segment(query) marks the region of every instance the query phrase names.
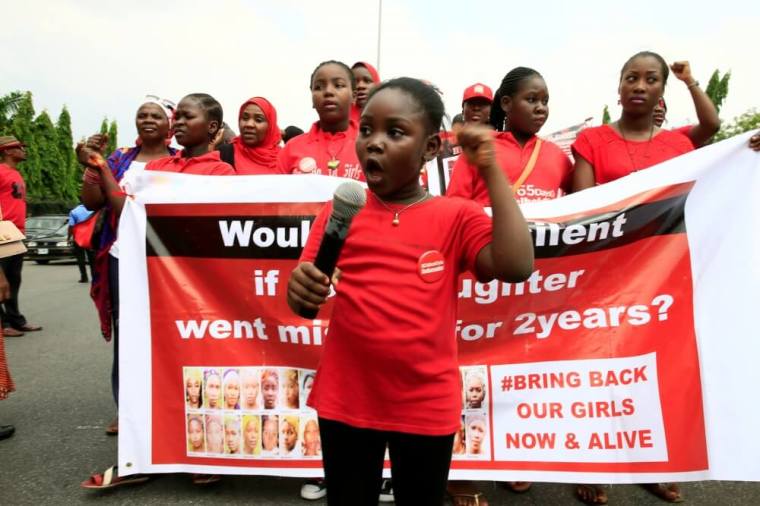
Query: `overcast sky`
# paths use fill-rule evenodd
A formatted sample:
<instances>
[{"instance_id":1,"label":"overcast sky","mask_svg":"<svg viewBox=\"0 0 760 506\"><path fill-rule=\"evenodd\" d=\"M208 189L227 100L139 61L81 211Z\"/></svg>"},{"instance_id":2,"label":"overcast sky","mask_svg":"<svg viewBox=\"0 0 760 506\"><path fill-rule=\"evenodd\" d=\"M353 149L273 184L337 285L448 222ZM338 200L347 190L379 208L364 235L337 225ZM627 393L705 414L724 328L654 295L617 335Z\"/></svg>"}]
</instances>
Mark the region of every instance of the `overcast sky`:
<instances>
[{"instance_id":1,"label":"overcast sky","mask_svg":"<svg viewBox=\"0 0 760 506\"><path fill-rule=\"evenodd\" d=\"M378 63L378 0L295 1L223 0L212 2L168 0L159 1L30 0L4 3L0 44L3 49L0 95L16 89L33 91L36 112L47 109L55 119L65 103L71 112L75 138L96 131L105 115L118 121L121 145L130 145L135 137L134 114L147 92L176 100L191 92L209 92L223 104L226 120L237 130L237 108L247 97L259 95L269 98L278 110L280 127L295 124L306 130L316 118L310 103L309 76L319 62L329 59ZM550 91L550 117L541 133L545 135L593 116L597 124L606 103L614 120L618 116L617 86L619 69L631 54L646 49L661 53L668 62L687 58L704 88L713 69L732 70L730 92L720 116L727 121L751 107L760 107L760 70L757 33L760 28L760 2L725 0L700 10L697 2L639 0L628 3L601 1L423 1L383 0L379 75L384 78L406 75L431 80L443 90L448 114L460 112L462 90L478 80L496 89L505 73L515 66L532 66L544 75ZM673 78L666 89L671 127L696 120L686 85Z\"/></svg>"}]
</instances>

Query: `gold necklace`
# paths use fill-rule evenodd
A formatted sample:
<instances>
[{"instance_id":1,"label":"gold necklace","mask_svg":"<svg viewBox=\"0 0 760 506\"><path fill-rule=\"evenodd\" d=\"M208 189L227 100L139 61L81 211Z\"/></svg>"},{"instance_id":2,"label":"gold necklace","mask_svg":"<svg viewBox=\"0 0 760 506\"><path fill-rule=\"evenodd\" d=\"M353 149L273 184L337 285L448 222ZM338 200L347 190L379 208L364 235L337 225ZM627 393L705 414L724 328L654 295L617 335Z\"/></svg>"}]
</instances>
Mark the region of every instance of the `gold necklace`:
<instances>
[{"instance_id":1,"label":"gold necklace","mask_svg":"<svg viewBox=\"0 0 760 506\"><path fill-rule=\"evenodd\" d=\"M381 199L377 195L373 194L377 200L384 208L390 212L394 213L394 217L392 221L392 226L399 226L400 222L399 215L410 208L420 203L428 197L429 195L426 190L421 197L417 200L413 202L398 210L395 210L390 207Z\"/></svg>"},{"instance_id":2,"label":"gold necklace","mask_svg":"<svg viewBox=\"0 0 760 506\"><path fill-rule=\"evenodd\" d=\"M340 165L340 160L336 157L343 149L348 139L345 135L345 132L340 132L332 135L331 138L340 133L344 133L344 138L339 142L330 142L335 139L326 139L325 150L330 158L327 163L327 167L332 171L338 169ZM333 146L337 145L338 149L333 152L331 151L330 147L335 147Z\"/></svg>"},{"instance_id":3,"label":"gold necklace","mask_svg":"<svg viewBox=\"0 0 760 506\"><path fill-rule=\"evenodd\" d=\"M632 164L632 172L637 171L636 165L632 156L629 144L630 141L626 138L623 128L619 120L617 126L624 141L625 145L626 151ZM647 141L646 148L642 157L645 158L649 158L649 152L651 143L653 136L654 126L654 122L651 122L650 129L649 137Z\"/></svg>"}]
</instances>

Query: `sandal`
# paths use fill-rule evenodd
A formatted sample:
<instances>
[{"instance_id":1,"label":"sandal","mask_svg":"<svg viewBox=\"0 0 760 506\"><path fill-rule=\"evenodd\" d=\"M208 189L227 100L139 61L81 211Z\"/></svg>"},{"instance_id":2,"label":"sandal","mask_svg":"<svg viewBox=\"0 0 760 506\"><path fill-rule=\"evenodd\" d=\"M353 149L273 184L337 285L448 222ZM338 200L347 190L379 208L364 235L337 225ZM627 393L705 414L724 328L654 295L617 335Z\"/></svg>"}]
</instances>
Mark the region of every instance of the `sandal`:
<instances>
[{"instance_id":1,"label":"sandal","mask_svg":"<svg viewBox=\"0 0 760 506\"><path fill-rule=\"evenodd\" d=\"M146 482L152 478L148 475L132 475L124 477L119 477L117 473L117 466L112 466L101 474L94 474L80 484L81 487L87 489L107 489L127 485L132 485Z\"/></svg>"},{"instance_id":2,"label":"sandal","mask_svg":"<svg viewBox=\"0 0 760 506\"><path fill-rule=\"evenodd\" d=\"M529 491L532 485L532 482L511 481L509 482L502 482L502 486L508 490L514 493L523 493Z\"/></svg>"},{"instance_id":3,"label":"sandal","mask_svg":"<svg viewBox=\"0 0 760 506\"><path fill-rule=\"evenodd\" d=\"M452 502L453 506L488 506L488 502L483 493L476 490L473 482L465 481L454 481L448 483L447 492Z\"/></svg>"},{"instance_id":4,"label":"sandal","mask_svg":"<svg viewBox=\"0 0 760 506\"><path fill-rule=\"evenodd\" d=\"M38 325L34 325L26 323L18 328L17 330L24 332L30 332L39 331L43 330L43 327Z\"/></svg>"},{"instance_id":5,"label":"sandal","mask_svg":"<svg viewBox=\"0 0 760 506\"><path fill-rule=\"evenodd\" d=\"M472 494L449 494L452 501L453 506L488 506L488 502L484 496L481 492L476 492Z\"/></svg>"},{"instance_id":6,"label":"sandal","mask_svg":"<svg viewBox=\"0 0 760 506\"><path fill-rule=\"evenodd\" d=\"M642 484L642 487L665 502L674 503L679 503L684 501L677 483L653 483L651 484Z\"/></svg>"},{"instance_id":7,"label":"sandal","mask_svg":"<svg viewBox=\"0 0 760 506\"><path fill-rule=\"evenodd\" d=\"M192 474L192 481L194 485L203 486L208 485L219 482L222 478L218 475L202 474Z\"/></svg>"},{"instance_id":8,"label":"sandal","mask_svg":"<svg viewBox=\"0 0 760 506\"><path fill-rule=\"evenodd\" d=\"M105 430L105 434L112 436L114 436L118 435L118 416L112 420Z\"/></svg>"},{"instance_id":9,"label":"sandal","mask_svg":"<svg viewBox=\"0 0 760 506\"><path fill-rule=\"evenodd\" d=\"M600 485L578 484L575 490L576 496L578 499L586 504L593 506L602 505L606 505L608 501L606 491Z\"/></svg>"}]
</instances>

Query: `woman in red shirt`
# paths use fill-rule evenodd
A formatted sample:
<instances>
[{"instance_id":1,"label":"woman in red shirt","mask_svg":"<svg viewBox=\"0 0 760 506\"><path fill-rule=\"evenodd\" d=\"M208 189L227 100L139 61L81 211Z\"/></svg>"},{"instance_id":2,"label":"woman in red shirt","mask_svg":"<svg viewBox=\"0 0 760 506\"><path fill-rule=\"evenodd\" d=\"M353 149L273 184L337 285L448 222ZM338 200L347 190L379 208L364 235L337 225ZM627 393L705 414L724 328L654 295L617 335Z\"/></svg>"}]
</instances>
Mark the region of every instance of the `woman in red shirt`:
<instances>
[{"instance_id":1,"label":"woman in red shirt","mask_svg":"<svg viewBox=\"0 0 760 506\"><path fill-rule=\"evenodd\" d=\"M240 135L236 137L228 144L222 144L219 148L221 159L233 166L237 175L272 174L279 173L277 169L277 158L281 149L280 145L281 134L277 121L276 109L268 100L262 97L252 97L242 104L239 111L238 122Z\"/></svg>"},{"instance_id":2,"label":"woman in red shirt","mask_svg":"<svg viewBox=\"0 0 760 506\"><path fill-rule=\"evenodd\" d=\"M555 143L538 139L537 134L549 116L549 92L543 77L536 70L525 67L516 67L505 75L490 108L490 123L497 131L494 145L499 166L511 182L515 198L519 203L557 198L570 190L572 164L569 159ZM490 206L487 187L476 167L467 161L465 157L460 157L455 164L447 196L458 196L476 201L484 206ZM466 504L470 498L479 497L479 503L484 499L471 482L454 481L448 486L455 505ZM526 492L532 485L528 482L507 482L505 486L515 492Z\"/></svg>"},{"instance_id":3,"label":"woman in red shirt","mask_svg":"<svg viewBox=\"0 0 760 506\"><path fill-rule=\"evenodd\" d=\"M693 150L692 142L683 134L658 128L654 122L654 109L663 93L669 72L668 65L660 55L650 52L640 52L629 59L621 70L619 90L622 112L620 118L614 123L586 129L580 132L572 147L575 158L573 182L573 192L615 180L631 173L657 164Z\"/></svg>"},{"instance_id":4,"label":"woman in red shirt","mask_svg":"<svg viewBox=\"0 0 760 506\"><path fill-rule=\"evenodd\" d=\"M622 67L618 89L622 111L620 118L613 123L583 130L572 145L575 161L573 183L573 191L577 191L615 180L634 172L668 160L694 149L691 140L681 133L661 129L655 125L654 110L663 95L669 72L668 65L659 54L647 51L634 54ZM584 485L576 486L576 493L579 499L588 504L607 504L607 493L600 485ZM646 489L667 502L681 502L682 498L678 485L674 483L644 484Z\"/></svg>"},{"instance_id":5,"label":"woman in red shirt","mask_svg":"<svg viewBox=\"0 0 760 506\"><path fill-rule=\"evenodd\" d=\"M498 163L511 183L518 202L553 199L565 194L570 189L571 162L558 146L548 141L541 140L536 136L548 117L549 94L545 81L537 71L524 67L516 67L506 74L494 98L494 104L491 108L490 117L491 125L497 130L495 148ZM485 206L490 205L486 184L474 166L461 156L455 164L447 196L458 196L474 200Z\"/></svg>"},{"instance_id":6,"label":"woman in red shirt","mask_svg":"<svg viewBox=\"0 0 760 506\"><path fill-rule=\"evenodd\" d=\"M287 174L308 174L327 175L350 178L363 181L364 177L361 170L354 145L357 134L357 124L349 118L355 91L355 78L350 68L342 62L326 61L317 66L311 77L310 84L312 103L319 117L308 132L289 141L278 156L278 171Z\"/></svg>"},{"instance_id":7,"label":"woman in red shirt","mask_svg":"<svg viewBox=\"0 0 760 506\"><path fill-rule=\"evenodd\" d=\"M494 155L492 131L484 127L468 126L459 135L464 152L486 179L494 211L492 223L478 204L462 199L431 197L418 182L422 164L436 155L440 145L438 134L443 113L442 101L432 87L415 79L401 78L384 82L373 91L362 114L356 149L368 183L367 203L354 218L337 266L342 274L336 288L330 331L308 403L318 411L329 504L377 504L386 444L390 455L394 494L399 504L443 504L454 436L461 426L461 389L455 334L458 277L462 270L473 270L482 281L497 278L514 282L528 277L533 269L533 250L529 231ZM290 276L287 301L296 314L303 308L318 309L330 291L330 279L313 265L332 205L328 203L314 222L300 263Z\"/></svg>"}]
</instances>

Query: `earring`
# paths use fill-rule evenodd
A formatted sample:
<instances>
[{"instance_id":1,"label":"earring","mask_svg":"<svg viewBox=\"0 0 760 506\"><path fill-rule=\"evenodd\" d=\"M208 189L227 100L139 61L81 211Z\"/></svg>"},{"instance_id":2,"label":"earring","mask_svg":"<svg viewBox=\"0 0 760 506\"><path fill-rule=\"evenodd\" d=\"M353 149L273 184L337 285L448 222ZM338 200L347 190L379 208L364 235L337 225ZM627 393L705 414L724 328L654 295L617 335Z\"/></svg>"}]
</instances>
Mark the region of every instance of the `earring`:
<instances>
[{"instance_id":1,"label":"earring","mask_svg":"<svg viewBox=\"0 0 760 506\"><path fill-rule=\"evenodd\" d=\"M509 116L505 115L502 126L502 131L506 132L508 129L508 117Z\"/></svg>"},{"instance_id":2,"label":"earring","mask_svg":"<svg viewBox=\"0 0 760 506\"><path fill-rule=\"evenodd\" d=\"M621 100L619 97L617 100L617 104L620 105L621 105Z\"/></svg>"}]
</instances>

